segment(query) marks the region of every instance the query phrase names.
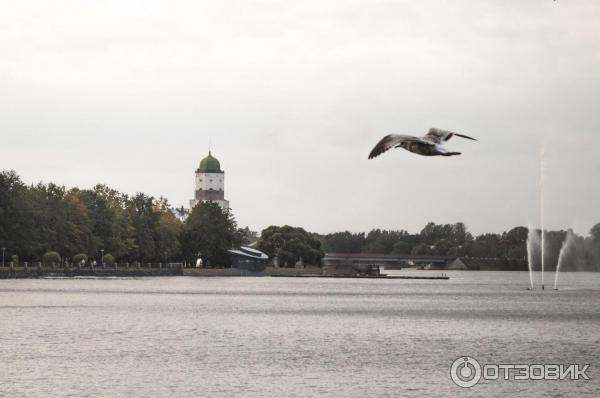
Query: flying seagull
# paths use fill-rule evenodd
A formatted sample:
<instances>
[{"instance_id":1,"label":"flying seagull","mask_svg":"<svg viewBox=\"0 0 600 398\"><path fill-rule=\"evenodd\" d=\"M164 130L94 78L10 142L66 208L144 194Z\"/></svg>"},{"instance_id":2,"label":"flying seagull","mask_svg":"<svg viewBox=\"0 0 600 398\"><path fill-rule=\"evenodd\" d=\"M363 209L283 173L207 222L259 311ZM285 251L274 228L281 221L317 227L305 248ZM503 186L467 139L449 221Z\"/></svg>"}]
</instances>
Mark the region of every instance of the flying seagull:
<instances>
[{"instance_id":1,"label":"flying seagull","mask_svg":"<svg viewBox=\"0 0 600 398\"><path fill-rule=\"evenodd\" d=\"M460 155L460 152L452 152L448 151L441 146L442 143L448 141L453 135L472 140L477 140L468 136L436 128L431 128L425 136L419 137L404 135L391 134L382 138L372 150L369 155L369 159L375 158L390 149L400 147L417 154L425 156L449 156Z\"/></svg>"}]
</instances>

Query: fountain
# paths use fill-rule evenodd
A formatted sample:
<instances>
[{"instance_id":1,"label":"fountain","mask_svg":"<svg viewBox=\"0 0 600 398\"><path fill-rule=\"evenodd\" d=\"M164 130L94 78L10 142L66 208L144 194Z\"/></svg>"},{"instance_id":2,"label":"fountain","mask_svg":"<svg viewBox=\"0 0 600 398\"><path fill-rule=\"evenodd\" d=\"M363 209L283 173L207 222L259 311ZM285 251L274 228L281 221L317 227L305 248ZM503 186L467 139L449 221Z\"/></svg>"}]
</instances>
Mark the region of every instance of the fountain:
<instances>
[{"instance_id":1,"label":"fountain","mask_svg":"<svg viewBox=\"0 0 600 398\"><path fill-rule=\"evenodd\" d=\"M533 275L533 263L534 255L539 246L541 269L541 289L544 290L545 286L544 280L545 262L545 248L544 213L544 184L546 167L545 154L545 149L543 145L540 152L540 177L539 181L540 203L540 227L539 236L536 230L534 230L530 224L528 229L527 246L527 257L529 272L530 287L527 290L534 290Z\"/></svg>"},{"instance_id":2,"label":"fountain","mask_svg":"<svg viewBox=\"0 0 600 398\"><path fill-rule=\"evenodd\" d=\"M546 165L545 158L545 150L542 145L540 156L540 213L541 247L541 286L544 291L544 270L545 244L544 221L544 181Z\"/></svg>"},{"instance_id":3,"label":"fountain","mask_svg":"<svg viewBox=\"0 0 600 398\"><path fill-rule=\"evenodd\" d=\"M566 236L565 240L564 240L559 253L558 261L555 273L554 290L558 290L557 286L559 271L562 265L565 260L566 254L570 251L575 239L574 238L574 233L570 228Z\"/></svg>"},{"instance_id":4,"label":"fountain","mask_svg":"<svg viewBox=\"0 0 600 398\"><path fill-rule=\"evenodd\" d=\"M530 287L527 290L534 290L533 275L533 262L534 254L539 246L541 269L541 290L545 289L544 279L546 246L544 224L544 186L546 170L545 149L543 144L540 153L540 178L539 182L540 196L540 230L539 234L529 225L527 241L527 257L529 272ZM554 290L557 290L558 274L567 254L575 240L575 236L572 230L569 230L561 247L555 273Z\"/></svg>"},{"instance_id":5,"label":"fountain","mask_svg":"<svg viewBox=\"0 0 600 398\"><path fill-rule=\"evenodd\" d=\"M536 248L540 245L538 233L533 229L530 224L528 228L527 247L527 257L529 272L530 286L529 290L534 290L533 275L533 255Z\"/></svg>"}]
</instances>

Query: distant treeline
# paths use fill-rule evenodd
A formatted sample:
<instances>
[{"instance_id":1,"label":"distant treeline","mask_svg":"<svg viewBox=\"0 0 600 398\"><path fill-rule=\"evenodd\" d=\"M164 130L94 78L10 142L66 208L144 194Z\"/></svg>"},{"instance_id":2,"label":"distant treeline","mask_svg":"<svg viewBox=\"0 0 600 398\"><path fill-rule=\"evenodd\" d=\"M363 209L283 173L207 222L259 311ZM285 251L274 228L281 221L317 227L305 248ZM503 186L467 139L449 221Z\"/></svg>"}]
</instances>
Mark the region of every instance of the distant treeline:
<instances>
[{"instance_id":1,"label":"distant treeline","mask_svg":"<svg viewBox=\"0 0 600 398\"><path fill-rule=\"evenodd\" d=\"M495 259L503 269L524 270L528 268L527 249L528 227L516 227L500 234L490 233L473 236L462 222L454 224L437 224L430 222L418 233L412 234L404 230L386 230L374 229L367 233L337 232L321 236L322 248L327 252L398 254L413 254L422 255L426 254ZM585 237L577 235L570 231L545 231L545 270L553 270L557 264L560 250L568 233L572 233L574 237L573 243L564 256L563 270L579 270L600 271L600 222L590 230L590 236ZM533 269L541 270L541 258L539 254L539 243L533 248ZM540 231L536 231L538 241Z\"/></svg>"},{"instance_id":2,"label":"distant treeline","mask_svg":"<svg viewBox=\"0 0 600 398\"><path fill-rule=\"evenodd\" d=\"M443 224L428 223L419 233L411 234L404 230L385 230L375 229L367 233L338 232L324 235L308 232L299 227L286 226L271 226L263 230L260 236L247 228L239 229L230 210L223 210L215 203L203 203L195 207L184 221L179 220L166 199L153 197L140 193L130 196L103 185L97 185L91 189L66 188L52 183L32 185L25 185L14 171L2 171L0 175L0 245L6 249L6 261L60 261L84 258L101 260L101 250L105 258L122 262L159 262L186 261L193 264L200 256L205 266L226 266L231 263L226 250L240 245L258 241L256 246L273 258L278 256L278 263L285 266L293 266L297 263L320 265L325 252L397 254L430 254L478 258L490 258L498 260L502 269L527 269L527 227L517 227L501 234L490 233L473 236L463 223ZM564 265L564 270L600 270L600 223L594 226L587 237L575 235ZM556 265L559 251L568 231L546 231L546 269L551 270ZM534 268L539 269L540 257L534 255Z\"/></svg>"}]
</instances>

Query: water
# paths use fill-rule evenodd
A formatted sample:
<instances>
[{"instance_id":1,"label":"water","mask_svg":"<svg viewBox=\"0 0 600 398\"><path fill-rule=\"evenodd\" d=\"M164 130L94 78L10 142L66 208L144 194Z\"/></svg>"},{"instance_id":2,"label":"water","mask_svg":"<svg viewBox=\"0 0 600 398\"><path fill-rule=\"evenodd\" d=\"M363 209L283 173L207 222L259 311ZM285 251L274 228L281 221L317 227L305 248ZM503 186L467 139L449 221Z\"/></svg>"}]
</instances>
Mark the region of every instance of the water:
<instances>
[{"instance_id":1,"label":"water","mask_svg":"<svg viewBox=\"0 0 600 398\"><path fill-rule=\"evenodd\" d=\"M240 278L208 278L174 277L131 279L82 279L0 280L0 397L87 396L91 397L238 396L260 397L471 396L598 397L600 393L600 273L563 273L560 291L528 291L525 272L487 272L447 271L450 281L335 279ZM590 381L485 382L467 390L455 386L448 375L453 360L465 354L487 363L590 363ZM435 271L403 271L399 274L434 275Z\"/></svg>"},{"instance_id":2,"label":"water","mask_svg":"<svg viewBox=\"0 0 600 398\"><path fill-rule=\"evenodd\" d=\"M538 247L539 249L540 241L539 237L536 231L529 224L528 230L528 234L526 246L527 248L527 257L529 277L530 285L530 289L532 290L534 289L533 274L533 258L534 252Z\"/></svg>"},{"instance_id":3,"label":"water","mask_svg":"<svg viewBox=\"0 0 600 398\"><path fill-rule=\"evenodd\" d=\"M545 261L545 241L544 218L544 187L546 167L545 154L545 149L543 145L540 154L540 213L541 247L541 281L542 289L544 289Z\"/></svg>"},{"instance_id":4,"label":"water","mask_svg":"<svg viewBox=\"0 0 600 398\"><path fill-rule=\"evenodd\" d=\"M558 262L556 268L555 275L554 288L556 291L558 284L559 272L562 267L563 262L565 261L565 257L569 252L573 243L575 238L572 230L569 230L563 242L559 253Z\"/></svg>"}]
</instances>

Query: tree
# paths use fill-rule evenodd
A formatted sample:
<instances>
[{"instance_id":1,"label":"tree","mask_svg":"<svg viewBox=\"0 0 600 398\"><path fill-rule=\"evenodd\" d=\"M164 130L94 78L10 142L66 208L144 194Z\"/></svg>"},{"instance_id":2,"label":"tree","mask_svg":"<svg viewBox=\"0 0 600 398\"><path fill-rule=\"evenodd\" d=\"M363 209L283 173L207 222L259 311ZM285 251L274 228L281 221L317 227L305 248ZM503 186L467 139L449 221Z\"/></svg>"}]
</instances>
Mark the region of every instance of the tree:
<instances>
[{"instance_id":1,"label":"tree","mask_svg":"<svg viewBox=\"0 0 600 398\"><path fill-rule=\"evenodd\" d=\"M93 236L86 251L89 253L97 253L101 248L111 253L117 258L134 253L133 229L129 215L126 211L127 196L104 185L98 184L91 190L81 190L73 189L72 193L80 199L87 209L90 220Z\"/></svg>"},{"instance_id":2,"label":"tree","mask_svg":"<svg viewBox=\"0 0 600 398\"><path fill-rule=\"evenodd\" d=\"M596 241L600 242L600 223L596 223L590 230L590 235L591 239Z\"/></svg>"},{"instance_id":3,"label":"tree","mask_svg":"<svg viewBox=\"0 0 600 398\"><path fill-rule=\"evenodd\" d=\"M365 233L352 233L348 231L338 232L325 235L321 238L323 250L328 252L347 253L360 253L362 250L365 243Z\"/></svg>"},{"instance_id":4,"label":"tree","mask_svg":"<svg viewBox=\"0 0 600 398\"><path fill-rule=\"evenodd\" d=\"M431 250L429 246L423 243L420 243L412 248L411 253L413 255L423 255L430 254Z\"/></svg>"},{"instance_id":5,"label":"tree","mask_svg":"<svg viewBox=\"0 0 600 398\"><path fill-rule=\"evenodd\" d=\"M82 261L83 263L87 262L88 257L87 255L83 253L80 253L73 256L73 263L76 264L80 264Z\"/></svg>"},{"instance_id":6,"label":"tree","mask_svg":"<svg viewBox=\"0 0 600 398\"><path fill-rule=\"evenodd\" d=\"M103 259L103 263L108 266L113 266L115 263L115 259L113 255L109 253L108 254L104 254Z\"/></svg>"},{"instance_id":7,"label":"tree","mask_svg":"<svg viewBox=\"0 0 600 398\"><path fill-rule=\"evenodd\" d=\"M67 192L64 187L50 183L46 185L39 183L38 185L29 189L29 195L32 217L36 224L38 244L39 250L55 249L67 257L79 252L88 250L93 242L92 225L87 209L76 195L71 192Z\"/></svg>"},{"instance_id":8,"label":"tree","mask_svg":"<svg viewBox=\"0 0 600 398\"><path fill-rule=\"evenodd\" d=\"M444 234L442 230L443 226L442 225L438 225L430 221L420 232L421 243L432 245L437 241L444 237Z\"/></svg>"},{"instance_id":9,"label":"tree","mask_svg":"<svg viewBox=\"0 0 600 398\"><path fill-rule=\"evenodd\" d=\"M438 255L445 255L454 247L451 241L447 239L440 239L440 240L436 242L433 246L434 246L432 250L433 254Z\"/></svg>"},{"instance_id":10,"label":"tree","mask_svg":"<svg viewBox=\"0 0 600 398\"><path fill-rule=\"evenodd\" d=\"M61 257L58 252L51 251L46 253L43 256L43 261L44 265L54 265L52 264L59 265L61 262Z\"/></svg>"},{"instance_id":11,"label":"tree","mask_svg":"<svg viewBox=\"0 0 600 398\"><path fill-rule=\"evenodd\" d=\"M94 244L96 240L93 233L93 224L88 210L81 198L76 191L71 190L64 195L63 199L65 210L64 217L64 239L61 245L61 249L64 255L69 256L94 248Z\"/></svg>"},{"instance_id":12,"label":"tree","mask_svg":"<svg viewBox=\"0 0 600 398\"><path fill-rule=\"evenodd\" d=\"M314 265L321 265L321 261L324 255L318 235L306 231L302 228L285 225L283 226L271 226L263 230L257 245L259 250L264 251L271 259L278 255L279 263L292 267L301 259L305 264Z\"/></svg>"},{"instance_id":13,"label":"tree","mask_svg":"<svg viewBox=\"0 0 600 398\"><path fill-rule=\"evenodd\" d=\"M156 211L153 197L138 192L136 195L127 200L127 206L128 214L133 230L133 250L130 252L137 258L145 260L150 260L160 258L160 253L157 252L156 231L158 229L160 214Z\"/></svg>"},{"instance_id":14,"label":"tree","mask_svg":"<svg viewBox=\"0 0 600 398\"><path fill-rule=\"evenodd\" d=\"M181 245L179 241L179 237L181 233L182 223L174 214L168 202L165 198L160 198L155 206L155 211L158 212L158 224L155 231L157 257L166 262L171 258L178 257L181 253Z\"/></svg>"},{"instance_id":15,"label":"tree","mask_svg":"<svg viewBox=\"0 0 600 398\"><path fill-rule=\"evenodd\" d=\"M258 233L255 231L250 230L248 227L244 227L237 230L238 238L240 242L241 245L249 245L258 241Z\"/></svg>"},{"instance_id":16,"label":"tree","mask_svg":"<svg viewBox=\"0 0 600 398\"><path fill-rule=\"evenodd\" d=\"M471 251L470 255L473 257L488 258L494 258L498 257L498 245L501 239L501 235L488 233L477 236L471 245Z\"/></svg>"},{"instance_id":17,"label":"tree","mask_svg":"<svg viewBox=\"0 0 600 398\"><path fill-rule=\"evenodd\" d=\"M192 262L199 256L200 256L205 266L212 267L224 267L230 265L230 262L227 250L239 245L239 237L235 220L229 210L223 210L216 202L202 202L195 206L186 220L183 226L180 240L183 254L187 261Z\"/></svg>"},{"instance_id":18,"label":"tree","mask_svg":"<svg viewBox=\"0 0 600 398\"><path fill-rule=\"evenodd\" d=\"M39 231L36 227L36 215L29 190L21 180L14 170L0 172L0 241L3 247L6 247L8 253L19 253L26 261L32 258L41 251L39 235Z\"/></svg>"},{"instance_id":19,"label":"tree","mask_svg":"<svg viewBox=\"0 0 600 398\"><path fill-rule=\"evenodd\" d=\"M592 268L594 270L600 270L600 223L596 223L590 230L590 237L588 245L587 255L588 259L588 266L592 264L596 264L596 267Z\"/></svg>"},{"instance_id":20,"label":"tree","mask_svg":"<svg viewBox=\"0 0 600 398\"><path fill-rule=\"evenodd\" d=\"M412 248L410 244L406 242L402 241L397 241L394 245L392 250L392 254L410 254Z\"/></svg>"},{"instance_id":21,"label":"tree","mask_svg":"<svg viewBox=\"0 0 600 398\"><path fill-rule=\"evenodd\" d=\"M367 234L362 252L369 253L390 254L392 251L396 242L400 241L405 235L405 231L391 231L374 229Z\"/></svg>"},{"instance_id":22,"label":"tree","mask_svg":"<svg viewBox=\"0 0 600 398\"><path fill-rule=\"evenodd\" d=\"M529 231L527 227L519 226L521 227L516 227L503 234L503 239L507 241L512 246L525 245L527 240L528 234Z\"/></svg>"}]
</instances>

